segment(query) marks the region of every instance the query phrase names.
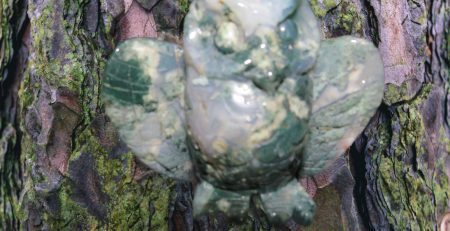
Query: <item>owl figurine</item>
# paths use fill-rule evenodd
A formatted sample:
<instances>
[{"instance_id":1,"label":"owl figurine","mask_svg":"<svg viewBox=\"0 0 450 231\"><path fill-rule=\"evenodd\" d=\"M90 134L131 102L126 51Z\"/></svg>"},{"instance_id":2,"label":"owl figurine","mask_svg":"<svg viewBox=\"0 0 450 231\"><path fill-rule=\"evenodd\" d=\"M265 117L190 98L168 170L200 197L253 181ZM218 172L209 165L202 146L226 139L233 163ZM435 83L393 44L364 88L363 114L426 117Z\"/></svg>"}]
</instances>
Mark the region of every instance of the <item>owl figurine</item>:
<instances>
[{"instance_id":1,"label":"owl figurine","mask_svg":"<svg viewBox=\"0 0 450 231\"><path fill-rule=\"evenodd\" d=\"M364 128L381 102L384 86L384 71L378 50L368 41L348 36L321 41L318 23L307 0L194 0L184 21L183 46L148 38L138 38L125 41L118 46L106 66L102 91L106 112L117 129L120 137L143 163L155 171L180 180L197 180L193 205L194 215L221 212L233 220L243 218L255 206L263 210L272 224L281 224L291 219L300 224L309 224L313 221L315 204L297 179L318 173L347 149Z\"/></svg>"}]
</instances>

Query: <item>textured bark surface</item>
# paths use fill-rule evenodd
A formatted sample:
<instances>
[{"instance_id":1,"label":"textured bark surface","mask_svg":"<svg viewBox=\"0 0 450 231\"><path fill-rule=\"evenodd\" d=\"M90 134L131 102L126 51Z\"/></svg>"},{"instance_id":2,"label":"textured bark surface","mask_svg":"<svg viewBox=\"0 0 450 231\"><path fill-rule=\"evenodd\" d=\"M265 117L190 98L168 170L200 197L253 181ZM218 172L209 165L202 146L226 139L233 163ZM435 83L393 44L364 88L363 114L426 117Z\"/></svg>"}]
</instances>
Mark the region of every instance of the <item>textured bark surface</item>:
<instances>
[{"instance_id":1,"label":"textured bark surface","mask_svg":"<svg viewBox=\"0 0 450 231\"><path fill-rule=\"evenodd\" d=\"M0 227L7 230L113 229L152 230L270 230L271 226L260 212L250 215L244 224L231 224L220 214L212 214L193 221L192 204L193 187L190 183L176 182L151 172L136 160L126 146L118 141L116 132L105 115L99 93L102 72L106 59L119 41L132 37L156 37L181 44L182 22L190 1L186 0L135 1L130 0L1 0L0 12ZM449 72L450 35L449 2L445 0L309 0L320 20L324 38L350 34L371 40L379 47L385 65L386 77L385 95L382 104L366 129L349 150L338 159L330 168L314 177L301 180L318 205L316 219L312 226L305 228L289 222L282 230L437 230L439 220L450 208L450 188L448 182L450 177Z\"/></svg>"},{"instance_id":2,"label":"textured bark surface","mask_svg":"<svg viewBox=\"0 0 450 231\"><path fill-rule=\"evenodd\" d=\"M19 87L27 66L29 39L29 34L28 21L26 15L26 2L21 0L16 0L12 1L4 1L0 2L0 223L0 227L19 227L21 222L20 218L21 210L20 206L21 192L24 187L23 170L24 161L20 158L21 148L21 139L22 133L19 128L19 116L20 111L18 95Z\"/></svg>"}]
</instances>

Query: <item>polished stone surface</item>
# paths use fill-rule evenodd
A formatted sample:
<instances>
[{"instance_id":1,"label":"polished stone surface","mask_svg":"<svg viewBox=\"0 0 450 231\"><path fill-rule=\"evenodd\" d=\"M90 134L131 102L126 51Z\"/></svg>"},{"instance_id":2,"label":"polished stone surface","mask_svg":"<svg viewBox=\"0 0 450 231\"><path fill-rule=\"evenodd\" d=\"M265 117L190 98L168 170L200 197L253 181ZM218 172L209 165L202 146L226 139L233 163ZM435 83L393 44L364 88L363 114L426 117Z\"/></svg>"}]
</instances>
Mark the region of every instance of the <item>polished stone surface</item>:
<instances>
[{"instance_id":1,"label":"polished stone surface","mask_svg":"<svg viewBox=\"0 0 450 231\"><path fill-rule=\"evenodd\" d=\"M314 204L297 180L301 176L316 174L346 150L363 129L381 101L384 81L383 66L377 50L372 44L364 40L347 36L320 42L319 29L308 2L304 0L251 0L197 0L192 3L184 25L184 47L151 39L133 39L120 44L106 67L103 89L106 111L117 128L122 139L143 162L156 171L179 179L188 180L196 177L200 182L195 194L194 211L196 215L220 211L235 219L244 216L252 203L264 210L273 223L282 223L291 218L302 224L310 223L314 213Z\"/></svg>"}]
</instances>

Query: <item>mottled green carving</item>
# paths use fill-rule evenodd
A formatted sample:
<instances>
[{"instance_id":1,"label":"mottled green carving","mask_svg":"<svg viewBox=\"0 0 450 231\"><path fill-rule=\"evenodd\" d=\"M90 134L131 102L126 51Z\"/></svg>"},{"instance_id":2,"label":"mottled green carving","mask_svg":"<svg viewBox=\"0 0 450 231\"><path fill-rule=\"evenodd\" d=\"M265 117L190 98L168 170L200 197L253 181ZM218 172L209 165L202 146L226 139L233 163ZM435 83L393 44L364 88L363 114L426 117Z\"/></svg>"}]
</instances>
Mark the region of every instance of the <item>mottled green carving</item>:
<instances>
[{"instance_id":1,"label":"mottled green carving","mask_svg":"<svg viewBox=\"0 0 450 231\"><path fill-rule=\"evenodd\" d=\"M380 61L380 57L375 47L367 41L348 36L344 36L336 39L332 39L322 42L315 69L310 72L314 82L314 102L313 111L310 122L311 136L305 151L303 174L312 175L323 169L328 161L336 157L336 153L343 153L352 143L366 125L378 106L383 96L382 91L384 85L383 78L383 66Z\"/></svg>"},{"instance_id":2,"label":"mottled green carving","mask_svg":"<svg viewBox=\"0 0 450 231\"><path fill-rule=\"evenodd\" d=\"M151 39L133 39L121 44L111 58L106 69L103 90L107 113L118 129L121 137L141 160L155 170L175 178L187 180L196 177L200 182L194 197L194 214L199 215L214 212L222 212L233 218L241 219L253 206L263 209L272 223L281 224L292 218L300 224L308 224L313 220L315 205L297 180L301 176L317 173L348 147L362 130L380 103L383 92L384 75L381 60L375 47L367 41L351 37L343 37L321 42L317 22L308 2L302 0L241 2L229 0L198 0L193 2L185 21L183 50L175 45Z\"/></svg>"},{"instance_id":3,"label":"mottled green carving","mask_svg":"<svg viewBox=\"0 0 450 231\"><path fill-rule=\"evenodd\" d=\"M128 41L117 47L115 53L111 58L107 67L103 85L103 94L107 104L106 111L119 130L121 137L140 158L143 162L152 168L167 175L181 179L189 179L189 173L192 166L189 157L185 140L186 134L184 112L185 108L183 99L184 89L182 50L173 44L145 39L135 39Z\"/></svg>"}]
</instances>

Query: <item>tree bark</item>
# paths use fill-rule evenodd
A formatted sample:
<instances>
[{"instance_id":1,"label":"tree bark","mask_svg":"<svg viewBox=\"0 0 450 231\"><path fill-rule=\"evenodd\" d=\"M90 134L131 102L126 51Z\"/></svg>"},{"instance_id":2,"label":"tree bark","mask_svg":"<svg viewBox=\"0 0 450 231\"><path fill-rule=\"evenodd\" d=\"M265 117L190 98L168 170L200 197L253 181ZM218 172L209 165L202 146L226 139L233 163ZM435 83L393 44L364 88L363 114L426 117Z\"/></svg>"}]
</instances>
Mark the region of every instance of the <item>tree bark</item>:
<instances>
[{"instance_id":1,"label":"tree bark","mask_svg":"<svg viewBox=\"0 0 450 231\"><path fill-rule=\"evenodd\" d=\"M0 227L6 230L114 229L127 230L273 230L262 213L250 214L243 224L230 223L223 214L212 214L193 221L192 212L193 187L191 183L173 181L151 171L136 160L125 144L119 142L117 134L105 114L99 93L102 73L106 60L118 42L131 37L155 37L181 44L183 16L188 12L189 0L163 0L155 1L132 0L3 0L0 4L1 31L0 36ZM437 230L440 220L450 208L450 188L448 182L450 177L449 74L450 35L449 4L447 0L390 0L309 0L321 24L324 39L349 34L369 39L379 48L385 65L386 83L383 103L365 130L346 153L339 157L330 168L316 176L301 180L318 205L316 219L311 227L301 227L290 221L282 230Z\"/></svg>"}]
</instances>

